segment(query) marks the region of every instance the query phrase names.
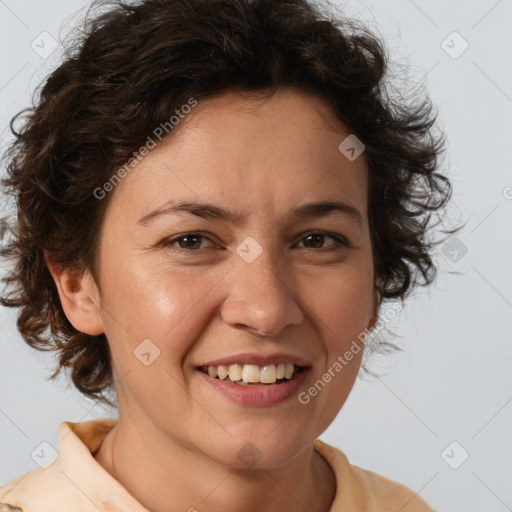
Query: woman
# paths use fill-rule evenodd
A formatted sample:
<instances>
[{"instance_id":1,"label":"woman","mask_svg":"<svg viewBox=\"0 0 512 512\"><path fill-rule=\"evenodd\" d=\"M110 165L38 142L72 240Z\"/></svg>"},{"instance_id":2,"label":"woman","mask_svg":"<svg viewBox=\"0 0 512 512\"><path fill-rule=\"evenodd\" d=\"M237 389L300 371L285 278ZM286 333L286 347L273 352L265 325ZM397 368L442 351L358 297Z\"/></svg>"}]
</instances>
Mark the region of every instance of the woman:
<instances>
[{"instance_id":1,"label":"woman","mask_svg":"<svg viewBox=\"0 0 512 512\"><path fill-rule=\"evenodd\" d=\"M268 510L291 511L433 511L421 497L403 485L353 465L341 451L318 440L345 403L360 369L366 335L376 326L383 299L404 298L418 284L431 284L436 270L431 258L430 216L444 208L451 195L451 182L437 171L444 140L433 132L435 118L428 98L399 104L386 85L386 53L379 39L353 21L332 18L302 0L146 0L132 5L110 1L109 10L90 19L84 34L45 83L40 98L7 153L9 177L3 183L18 202L18 224L4 227L12 237L1 253L16 265L4 280L9 290L1 303L19 309L19 330L30 346L59 352L59 370L69 368L74 385L86 396L119 406L119 418L61 424L55 454L40 467L0 487L1 510L166 511Z\"/></svg>"}]
</instances>

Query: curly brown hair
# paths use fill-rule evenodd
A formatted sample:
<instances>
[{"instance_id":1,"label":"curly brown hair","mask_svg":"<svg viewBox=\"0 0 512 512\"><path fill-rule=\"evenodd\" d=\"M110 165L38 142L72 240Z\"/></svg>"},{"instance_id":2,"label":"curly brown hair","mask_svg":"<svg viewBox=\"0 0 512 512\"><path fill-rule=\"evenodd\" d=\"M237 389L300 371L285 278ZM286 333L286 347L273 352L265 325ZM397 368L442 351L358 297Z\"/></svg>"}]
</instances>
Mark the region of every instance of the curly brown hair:
<instances>
[{"instance_id":1,"label":"curly brown hair","mask_svg":"<svg viewBox=\"0 0 512 512\"><path fill-rule=\"evenodd\" d=\"M89 270L98 284L96 258L100 228L111 194L101 200L95 194L132 155L155 129L191 98L201 100L232 90L272 94L280 88L291 86L326 97L339 119L364 143L369 172L369 219L374 260L375 289L382 299L404 299L416 284L429 285L437 274L431 252L436 242L427 236L436 223L431 220L446 205L452 193L451 182L439 172L441 154L445 151L445 136L437 127L437 115L428 95L395 90L389 76L389 59L382 41L363 24L302 0L145 0L129 3L118 0L93 2L82 27L70 37L75 39L66 47L63 62L47 77L33 106L18 113L9 124L15 139L4 154L8 176L2 180L6 193L16 198L17 220L2 219L2 239L9 237L0 254L14 264L3 280L5 288L1 303L5 306L19 308L17 326L25 341L35 349L59 351L59 365L51 379L64 368L70 368L72 381L79 391L94 399L112 404L105 394L114 387L109 349L105 334L93 336L77 331L66 318L44 256L45 252L58 269ZM92 7L108 7L107 11L90 15ZM18 131L13 124L25 114L25 121Z\"/></svg>"}]
</instances>

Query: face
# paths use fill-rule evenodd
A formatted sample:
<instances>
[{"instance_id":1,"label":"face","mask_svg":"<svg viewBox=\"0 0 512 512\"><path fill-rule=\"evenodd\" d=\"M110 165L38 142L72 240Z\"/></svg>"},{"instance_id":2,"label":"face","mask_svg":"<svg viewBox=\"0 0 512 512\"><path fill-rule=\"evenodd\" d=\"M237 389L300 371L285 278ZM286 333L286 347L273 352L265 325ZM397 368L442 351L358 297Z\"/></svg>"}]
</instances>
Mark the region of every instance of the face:
<instances>
[{"instance_id":1,"label":"face","mask_svg":"<svg viewBox=\"0 0 512 512\"><path fill-rule=\"evenodd\" d=\"M288 88L265 101L232 93L200 102L161 145L149 152L112 192L102 228L99 251L100 320L111 350L119 402L119 419L129 418L148 433L153 432L229 466L242 467L239 450L250 442L258 448L261 466L282 466L307 447L329 426L343 405L353 385L359 369L362 352L357 336L374 323L377 306L373 294L373 264L367 213L368 173L364 155L350 162L337 147L351 133L338 121L324 99ZM253 386L223 383L198 368L232 356L240 363L268 357L266 364L293 361L304 369L287 383ZM193 208L194 212L171 208L185 202L207 204L216 208ZM333 209L306 209L306 204L336 202L346 205ZM350 361L343 355L358 343ZM233 213L233 217L219 213L221 209ZM308 392L320 378L315 391Z\"/></svg>"}]
</instances>

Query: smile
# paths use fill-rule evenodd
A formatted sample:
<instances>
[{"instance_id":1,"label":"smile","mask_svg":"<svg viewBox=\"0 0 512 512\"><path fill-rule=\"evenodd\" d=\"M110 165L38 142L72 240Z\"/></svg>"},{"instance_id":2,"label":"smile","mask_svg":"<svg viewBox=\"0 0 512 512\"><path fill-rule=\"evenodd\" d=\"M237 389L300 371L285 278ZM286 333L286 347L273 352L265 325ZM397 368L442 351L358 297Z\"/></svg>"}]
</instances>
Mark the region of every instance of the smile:
<instances>
[{"instance_id":1,"label":"smile","mask_svg":"<svg viewBox=\"0 0 512 512\"><path fill-rule=\"evenodd\" d=\"M199 366L196 373L209 389L240 405L256 407L272 407L289 400L297 394L303 386L311 367L301 367L288 363L279 363L260 367L252 364L242 365L237 364L213 366Z\"/></svg>"},{"instance_id":2,"label":"smile","mask_svg":"<svg viewBox=\"0 0 512 512\"><path fill-rule=\"evenodd\" d=\"M261 366L250 364L238 364L211 366L204 366L200 367L201 371L208 374L211 377L227 382L248 386L280 384L294 378L304 368L290 363L278 363Z\"/></svg>"}]
</instances>

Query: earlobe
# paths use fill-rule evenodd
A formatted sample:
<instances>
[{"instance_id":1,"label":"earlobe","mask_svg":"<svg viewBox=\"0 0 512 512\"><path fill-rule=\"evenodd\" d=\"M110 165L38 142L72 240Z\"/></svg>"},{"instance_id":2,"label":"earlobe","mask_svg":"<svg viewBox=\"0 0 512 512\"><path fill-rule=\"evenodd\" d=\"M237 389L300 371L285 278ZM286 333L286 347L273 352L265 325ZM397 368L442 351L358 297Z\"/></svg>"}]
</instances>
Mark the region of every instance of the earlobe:
<instances>
[{"instance_id":1,"label":"earlobe","mask_svg":"<svg viewBox=\"0 0 512 512\"><path fill-rule=\"evenodd\" d=\"M79 331L91 335L96 335L104 333L101 316L100 294L95 282L89 270L81 272L67 268L60 270L49 260L48 256L45 251L45 261L55 283L57 288L63 310L68 320Z\"/></svg>"}]
</instances>

